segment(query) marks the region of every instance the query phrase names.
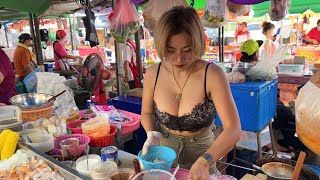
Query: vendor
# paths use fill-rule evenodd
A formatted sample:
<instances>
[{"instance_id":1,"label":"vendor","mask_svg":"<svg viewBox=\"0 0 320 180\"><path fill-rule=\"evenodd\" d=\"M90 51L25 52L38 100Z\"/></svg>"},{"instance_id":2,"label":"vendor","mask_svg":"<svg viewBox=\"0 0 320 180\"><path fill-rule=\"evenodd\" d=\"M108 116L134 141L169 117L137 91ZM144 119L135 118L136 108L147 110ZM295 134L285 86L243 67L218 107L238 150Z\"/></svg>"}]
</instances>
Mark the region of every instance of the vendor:
<instances>
[{"instance_id":1,"label":"vendor","mask_svg":"<svg viewBox=\"0 0 320 180\"><path fill-rule=\"evenodd\" d=\"M314 44L316 44L314 45L319 44L320 40L320 18L317 22L317 27L312 28L307 35L305 39L305 41L307 41L309 43Z\"/></svg>"},{"instance_id":2,"label":"vendor","mask_svg":"<svg viewBox=\"0 0 320 180\"><path fill-rule=\"evenodd\" d=\"M0 106L1 106L5 104L10 104L9 99L10 101L10 98L16 95L17 95L16 83L15 78L15 73L11 62L9 58L4 51L0 48Z\"/></svg>"},{"instance_id":3,"label":"vendor","mask_svg":"<svg viewBox=\"0 0 320 180\"><path fill-rule=\"evenodd\" d=\"M264 43L261 47L261 53L266 53L270 56L274 55L275 51L276 51L276 47L273 41L273 37L275 33L274 34L275 25L269 22L264 22L262 25L262 33L265 35L266 39Z\"/></svg>"},{"instance_id":4,"label":"vendor","mask_svg":"<svg viewBox=\"0 0 320 180\"><path fill-rule=\"evenodd\" d=\"M67 50L64 47L67 41L66 37L67 35L65 31L63 30L58 30L56 33L56 37L57 41L54 42L53 47L55 64L54 65L54 70L69 70L70 68L68 64L67 59L79 60L83 60L84 59L80 56L76 56L68 54Z\"/></svg>"},{"instance_id":5,"label":"vendor","mask_svg":"<svg viewBox=\"0 0 320 180\"><path fill-rule=\"evenodd\" d=\"M32 46L32 39L30 35L31 34L23 33L18 37L19 41L16 48L14 52L13 58L15 70L15 74L19 75L19 80L21 81L30 73L34 70L36 63L36 57L33 52L28 48L31 46Z\"/></svg>"},{"instance_id":6,"label":"vendor","mask_svg":"<svg viewBox=\"0 0 320 180\"><path fill-rule=\"evenodd\" d=\"M259 44L254 40L251 39L246 41L241 45L240 50L242 55L240 59L241 62L245 62L252 63L257 62L259 59Z\"/></svg>"},{"instance_id":7,"label":"vendor","mask_svg":"<svg viewBox=\"0 0 320 180\"><path fill-rule=\"evenodd\" d=\"M159 19L155 34L155 41L157 52L162 61L161 63L152 65L148 68L145 76L143 92L141 120L143 126L147 133L147 139L142 150L142 154L147 154L149 146L158 145L170 147L176 151L177 157L174 162L173 166L179 165L183 168L190 169L188 179L209 179L209 173L217 173L216 163L220 158L224 156L233 148L240 137L240 123L238 113L233 99L230 90L229 84L224 73L220 67L214 64L209 63L201 59L206 49L205 45L203 28L197 12L192 7L187 7L177 6L164 13ZM215 141L212 129L215 117L218 112L223 124L223 131Z\"/></svg>"},{"instance_id":8,"label":"vendor","mask_svg":"<svg viewBox=\"0 0 320 180\"><path fill-rule=\"evenodd\" d=\"M245 38L241 38L243 43L243 40L247 40L250 39L250 33L247 29L247 24L248 23L244 22L240 24L239 27L238 31L237 31L235 36L236 42L240 42L238 40L239 35L240 36Z\"/></svg>"}]
</instances>

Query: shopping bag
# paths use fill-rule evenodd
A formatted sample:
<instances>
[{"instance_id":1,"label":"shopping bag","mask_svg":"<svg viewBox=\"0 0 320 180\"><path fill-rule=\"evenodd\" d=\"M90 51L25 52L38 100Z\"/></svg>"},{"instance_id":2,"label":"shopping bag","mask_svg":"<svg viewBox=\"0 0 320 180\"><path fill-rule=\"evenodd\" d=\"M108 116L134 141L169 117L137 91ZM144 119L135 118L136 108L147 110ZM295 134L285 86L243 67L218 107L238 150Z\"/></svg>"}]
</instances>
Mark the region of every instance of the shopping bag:
<instances>
[{"instance_id":1,"label":"shopping bag","mask_svg":"<svg viewBox=\"0 0 320 180\"><path fill-rule=\"evenodd\" d=\"M110 32L111 34L117 42L122 43L126 42L127 38L138 30L140 26L140 18L135 6L131 0L117 0L116 5L114 9L110 14L108 18L110 25Z\"/></svg>"}]
</instances>

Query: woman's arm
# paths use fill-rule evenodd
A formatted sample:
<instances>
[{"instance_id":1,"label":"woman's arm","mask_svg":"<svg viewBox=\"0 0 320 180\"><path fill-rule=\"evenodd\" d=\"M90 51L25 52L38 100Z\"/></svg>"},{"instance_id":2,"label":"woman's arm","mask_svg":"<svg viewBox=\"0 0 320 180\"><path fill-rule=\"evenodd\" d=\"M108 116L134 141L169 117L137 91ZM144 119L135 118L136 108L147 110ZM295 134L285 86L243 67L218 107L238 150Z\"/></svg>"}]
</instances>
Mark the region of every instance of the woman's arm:
<instances>
[{"instance_id":1,"label":"woman's arm","mask_svg":"<svg viewBox=\"0 0 320 180\"><path fill-rule=\"evenodd\" d=\"M271 55L271 44L270 40L267 39L265 45L264 43L264 48L268 55Z\"/></svg>"},{"instance_id":2,"label":"woman's arm","mask_svg":"<svg viewBox=\"0 0 320 180\"><path fill-rule=\"evenodd\" d=\"M214 65L210 65L207 73L207 82L208 84L207 89L210 93L218 114L222 122L223 127L223 131L207 151L209 153L213 156L213 160L214 162L218 161L221 157L225 156L228 152L234 148L235 144L239 141L241 132L240 123L238 112L233 99L227 79L225 74L218 66Z\"/></svg>"},{"instance_id":3,"label":"woman's arm","mask_svg":"<svg viewBox=\"0 0 320 180\"><path fill-rule=\"evenodd\" d=\"M154 90L155 76L157 69L159 66L159 64L155 64L155 65L150 66L147 70L145 75L143 92L142 101L141 120L142 125L144 128L146 132L153 131L157 130L156 129L156 125L154 117L154 112L153 108L154 102L153 103Z\"/></svg>"}]
</instances>

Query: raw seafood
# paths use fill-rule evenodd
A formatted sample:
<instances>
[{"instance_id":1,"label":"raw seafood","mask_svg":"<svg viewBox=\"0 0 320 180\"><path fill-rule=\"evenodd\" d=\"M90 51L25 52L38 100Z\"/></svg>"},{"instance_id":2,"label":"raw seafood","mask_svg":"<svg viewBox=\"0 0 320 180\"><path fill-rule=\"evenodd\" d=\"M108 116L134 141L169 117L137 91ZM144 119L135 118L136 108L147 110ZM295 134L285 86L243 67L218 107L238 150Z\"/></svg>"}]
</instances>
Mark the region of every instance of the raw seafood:
<instances>
[{"instance_id":1,"label":"raw seafood","mask_svg":"<svg viewBox=\"0 0 320 180\"><path fill-rule=\"evenodd\" d=\"M166 160L163 160L156 158L152 161L155 163L164 162L166 162Z\"/></svg>"}]
</instances>

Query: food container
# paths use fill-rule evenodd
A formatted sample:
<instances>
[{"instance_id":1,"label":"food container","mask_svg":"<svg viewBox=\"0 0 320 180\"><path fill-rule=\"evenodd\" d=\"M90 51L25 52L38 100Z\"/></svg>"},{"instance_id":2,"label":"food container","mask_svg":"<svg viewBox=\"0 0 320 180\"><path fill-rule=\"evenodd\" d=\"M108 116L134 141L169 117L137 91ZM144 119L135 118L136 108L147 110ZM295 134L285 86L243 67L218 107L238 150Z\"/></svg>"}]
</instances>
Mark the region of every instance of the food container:
<instances>
[{"instance_id":1,"label":"food container","mask_svg":"<svg viewBox=\"0 0 320 180\"><path fill-rule=\"evenodd\" d=\"M173 176L170 172L158 169L153 169L155 170L149 170L140 172L140 173L135 176L134 176L132 180L171 180L171 177L172 179L172 180L176 180L176 178L174 177L171 176Z\"/></svg>"},{"instance_id":2,"label":"food container","mask_svg":"<svg viewBox=\"0 0 320 180\"><path fill-rule=\"evenodd\" d=\"M118 170L117 164L115 162L109 161L104 161L106 162L98 163L92 167L91 173L91 177L96 180L106 180L104 179L113 173Z\"/></svg>"},{"instance_id":3,"label":"food container","mask_svg":"<svg viewBox=\"0 0 320 180\"><path fill-rule=\"evenodd\" d=\"M25 109L29 110L34 109L39 109L50 106L51 104L52 103L47 103L48 100L54 96L52 96L47 94L37 93L23 93L25 94L20 94L12 97L10 98L10 102L14 105L18 106L22 109L24 110Z\"/></svg>"},{"instance_id":4,"label":"food container","mask_svg":"<svg viewBox=\"0 0 320 180\"><path fill-rule=\"evenodd\" d=\"M66 159L72 159L73 157L72 153L69 152L69 149L72 148L77 148L79 145L79 139L75 138L70 138L66 139L60 142L60 146L62 150L61 153L65 160Z\"/></svg>"},{"instance_id":5,"label":"food container","mask_svg":"<svg viewBox=\"0 0 320 180\"><path fill-rule=\"evenodd\" d=\"M89 176L90 176L92 168L93 167L97 164L101 162L100 157L99 155L93 154L89 154L88 157L88 169L87 166L87 162L86 155L82 156L81 157L77 159L76 164L76 170L82 174Z\"/></svg>"},{"instance_id":6,"label":"food container","mask_svg":"<svg viewBox=\"0 0 320 180\"><path fill-rule=\"evenodd\" d=\"M21 111L19 107L17 106L0 106L0 134L3 130L7 129L11 129L13 131L17 132L22 130L22 123L23 123L21 119Z\"/></svg>"},{"instance_id":7,"label":"food container","mask_svg":"<svg viewBox=\"0 0 320 180\"><path fill-rule=\"evenodd\" d=\"M48 152L52 150L54 146L53 141L53 136L49 134L42 134L32 133L34 134L29 134L28 136L32 142L26 141L26 144L42 152Z\"/></svg>"},{"instance_id":8,"label":"food container","mask_svg":"<svg viewBox=\"0 0 320 180\"><path fill-rule=\"evenodd\" d=\"M123 169L119 169L110 175L109 178L112 180L130 180L134 177L135 173L133 169L125 168L121 168Z\"/></svg>"},{"instance_id":9,"label":"food container","mask_svg":"<svg viewBox=\"0 0 320 180\"><path fill-rule=\"evenodd\" d=\"M72 134L83 134L81 126L82 123L86 122L86 120L76 120L78 121L74 121L67 123L67 129L72 131Z\"/></svg>"},{"instance_id":10,"label":"food container","mask_svg":"<svg viewBox=\"0 0 320 180\"><path fill-rule=\"evenodd\" d=\"M89 143L91 138L85 135L79 134L69 134L71 135L66 135L58 137L59 138L54 139L54 153L58 155L61 155L62 153L62 149L60 145L60 142L66 139L72 138L76 138L79 139L79 146L75 148L70 148L68 149L74 157L78 157L81 156L85 149L85 145Z\"/></svg>"},{"instance_id":11,"label":"food container","mask_svg":"<svg viewBox=\"0 0 320 180\"><path fill-rule=\"evenodd\" d=\"M60 163L64 163L63 164L74 169L76 169L76 162L74 161L63 161Z\"/></svg>"},{"instance_id":12,"label":"food container","mask_svg":"<svg viewBox=\"0 0 320 180\"><path fill-rule=\"evenodd\" d=\"M278 67L278 73L280 74L297 75L303 75L304 71L304 64L280 64Z\"/></svg>"},{"instance_id":13,"label":"food container","mask_svg":"<svg viewBox=\"0 0 320 180\"><path fill-rule=\"evenodd\" d=\"M19 131L20 138L21 136L24 142L28 142L27 136L29 136L35 134L42 134L41 130L37 129L26 129L28 130Z\"/></svg>"}]
</instances>

